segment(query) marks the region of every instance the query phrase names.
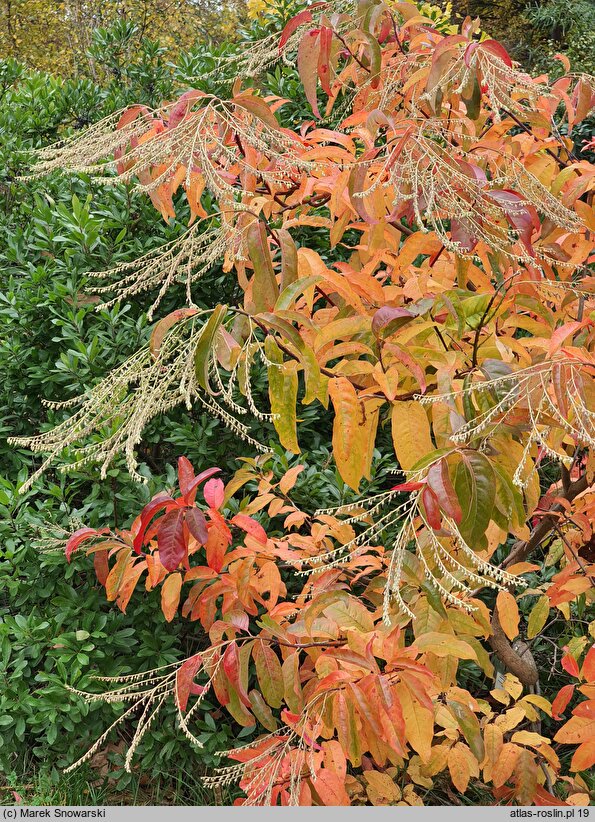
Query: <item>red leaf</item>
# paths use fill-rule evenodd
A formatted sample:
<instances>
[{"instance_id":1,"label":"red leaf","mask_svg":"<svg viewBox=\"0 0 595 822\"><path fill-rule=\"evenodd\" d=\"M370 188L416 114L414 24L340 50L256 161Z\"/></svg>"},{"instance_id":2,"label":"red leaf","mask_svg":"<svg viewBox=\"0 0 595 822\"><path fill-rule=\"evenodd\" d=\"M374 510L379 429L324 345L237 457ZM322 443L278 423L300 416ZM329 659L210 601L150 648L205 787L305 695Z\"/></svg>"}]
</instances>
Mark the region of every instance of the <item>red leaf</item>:
<instances>
[{"instance_id":1,"label":"red leaf","mask_svg":"<svg viewBox=\"0 0 595 822\"><path fill-rule=\"evenodd\" d=\"M259 542L265 546L267 542L267 535L262 525L252 518L242 513L237 513L230 522L240 528L255 538Z\"/></svg>"},{"instance_id":2,"label":"red leaf","mask_svg":"<svg viewBox=\"0 0 595 822\"><path fill-rule=\"evenodd\" d=\"M187 494L191 483L195 476L194 469L191 463L185 456L181 456L178 460L178 479L180 490L183 496Z\"/></svg>"},{"instance_id":3,"label":"red leaf","mask_svg":"<svg viewBox=\"0 0 595 822\"><path fill-rule=\"evenodd\" d=\"M185 661L178 670L176 676L176 694L178 705L183 713L186 709L189 697L193 690L193 681L195 676L202 664L202 658L200 654L196 654Z\"/></svg>"},{"instance_id":4,"label":"red leaf","mask_svg":"<svg viewBox=\"0 0 595 822\"><path fill-rule=\"evenodd\" d=\"M213 467L198 474L190 483L187 490L184 494L183 500L189 505L193 505L195 501L196 492L200 484L215 474L221 471L221 468Z\"/></svg>"},{"instance_id":5,"label":"red leaf","mask_svg":"<svg viewBox=\"0 0 595 822\"><path fill-rule=\"evenodd\" d=\"M564 669L572 676L578 678L579 676L579 667L577 662L572 655L567 652L563 656L561 660L561 664ZM567 646L564 646L563 650L566 651L568 650Z\"/></svg>"},{"instance_id":6,"label":"red leaf","mask_svg":"<svg viewBox=\"0 0 595 822\"><path fill-rule=\"evenodd\" d=\"M161 521L157 535L157 539L161 564L169 571L174 571L187 555L187 546L184 537L184 512L179 509L171 511L165 515Z\"/></svg>"},{"instance_id":7,"label":"red leaf","mask_svg":"<svg viewBox=\"0 0 595 822\"><path fill-rule=\"evenodd\" d=\"M330 75L330 53L333 31L327 27L322 27L320 33L320 50L318 62L318 74L322 88L327 95L331 96Z\"/></svg>"},{"instance_id":8,"label":"red leaf","mask_svg":"<svg viewBox=\"0 0 595 822\"><path fill-rule=\"evenodd\" d=\"M316 89L317 89L317 68L320 50L320 46L319 29L314 29L306 32L299 44L297 56L297 65L298 71L306 97L316 118L320 118L320 112L318 108Z\"/></svg>"},{"instance_id":9,"label":"red leaf","mask_svg":"<svg viewBox=\"0 0 595 822\"><path fill-rule=\"evenodd\" d=\"M66 544L65 549L65 554L69 563L73 552L80 546L80 544L90 537L108 533L108 529L103 529L99 530L87 527L76 530L72 535L71 535Z\"/></svg>"},{"instance_id":10,"label":"red leaf","mask_svg":"<svg viewBox=\"0 0 595 822\"><path fill-rule=\"evenodd\" d=\"M192 103L197 99L205 96L204 92L193 89L182 94L172 108L169 115L168 122L168 128L175 128L186 116Z\"/></svg>"},{"instance_id":11,"label":"red leaf","mask_svg":"<svg viewBox=\"0 0 595 822\"><path fill-rule=\"evenodd\" d=\"M240 699L244 705L250 709L251 703L247 694L240 681L240 664L238 648L235 642L232 642L227 648L223 656L222 662L224 671L230 682L237 692Z\"/></svg>"},{"instance_id":12,"label":"red leaf","mask_svg":"<svg viewBox=\"0 0 595 822\"><path fill-rule=\"evenodd\" d=\"M279 52L281 52L291 36L299 27L301 25L312 22L312 15L310 10L307 9L302 11L288 21L282 32L279 43ZM316 4L317 6L322 4Z\"/></svg>"},{"instance_id":13,"label":"red leaf","mask_svg":"<svg viewBox=\"0 0 595 822\"><path fill-rule=\"evenodd\" d=\"M224 483L219 479L214 479L207 482L204 488L204 498L210 508L217 510L220 508L224 500Z\"/></svg>"},{"instance_id":14,"label":"red leaf","mask_svg":"<svg viewBox=\"0 0 595 822\"><path fill-rule=\"evenodd\" d=\"M193 508L185 512L185 521L192 536L202 545L206 545L208 538L208 532L206 520L203 513L197 508Z\"/></svg>"},{"instance_id":15,"label":"red leaf","mask_svg":"<svg viewBox=\"0 0 595 822\"><path fill-rule=\"evenodd\" d=\"M394 333L400 327L414 318L414 314L404 308L396 307L384 306L375 312L372 321L372 333L377 336L380 331L390 326L390 333Z\"/></svg>"},{"instance_id":16,"label":"red leaf","mask_svg":"<svg viewBox=\"0 0 595 822\"><path fill-rule=\"evenodd\" d=\"M418 490L424 487L426 483L425 482L407 482L393 486L390 490L394 491L409 492Z\"/></svg>"},{"instance_id":17,"label":"red leaf","mask_svg":"<svg viewBox=\"0 0 595 822\"><path fill-rule=\"evenodd\" d=\"M447 464L443 459L441 461L432 465L428 471L427 477L428 485L432 490L436 496L440 507L457 523L462 522L462 510L457 496L451 482Z\"/></svg>"},{"instance_id":18,"label":"red leaf","mask_svg":"<svg viewBox=\"0 0 595 822\"><path fill-rule=\"evenodd\" d=\"M489 39L479 44L479 48L489 51L503 61L508 67L512 67L512 62L508 53L502 44L495 40Z\"/></svg>"},{"instance_id":19,"label":"red leaf","mask_svg":"<svg viewBox=\"0 0 595 822\"><path fill-rule=\"evenodd\" d=\"M516 192L508 190L493 190L488 193L490 197L503 210L510 225L518 232L520 241L524 244L530 254L533 254L532 239L533 231L540 229L540 221L536 209L530 205Z\"/></svg>"},{"instance_id":20,"label":"red leaf","mask_svg":"<svg viewBox=\"0 0 595 822\"><path fill-rule=\"evenodd\" d=\"M442 526L442 520L437 498L433 491L427 486L422 493L422 501L425 509L427 521L434 530L440 530Z\"/></svg>"},{"instance_id":21,"label":"red leaf","mask_svg":"<svg viewBox=\"0 0 595 822\"><path fill-rule=\"evenodd\" d=\"M154 515L159 511L172 505L175 505L175 501L165 492L161 492L154 497L144 508L141 514L139 529L133 541L133 548L136 553L140 553L147 527Z\"/></svg>"},{"instance_id":22,"label":"red leaf","mask_svg":"<svg viewBox=\"0 0 595 822\"><path fill-rule=\"evenodd\" d=\"M108 549L95 552L93 556L94 567L98 582L102 585L105 586L106 581L109 574Z\"/></svg>"},{"instance_id":23,"label":"red leaf","mask_svg":"<svg viewBox=\"0 0 595 822\"><path fill-rule=\"evenodd\" d=\"M552 334L548 351L548 355L551 356L564 344L568 337L572 336L580 329L590 322L581 321L583 322L574 321L564 324L556 329Z\"/></svg>"},{"instance_id":24,"label":"red leaf","mask_svg":"<svg viewBox=\"0 0 595 822\"><path fill-rule=\"evenodd\" d=\"M458 219L453 217L451 221L451 239L460 246L462 250L468 253L472 251L477 244L477 240L473 234L471 225L465 219Z\"/></svg>"},{"instance_id":25,"label":"red leaf","mask_svg":"<svg viewBox=\"0 0 595 822\"><path fill-rule=\"evenodd\" d=\"M575 685L569 684L562 687L556 696L552 703L552 717L556 720L561 720L563 713L570 701L574 692Z\"/></svg>"}]
</instances>

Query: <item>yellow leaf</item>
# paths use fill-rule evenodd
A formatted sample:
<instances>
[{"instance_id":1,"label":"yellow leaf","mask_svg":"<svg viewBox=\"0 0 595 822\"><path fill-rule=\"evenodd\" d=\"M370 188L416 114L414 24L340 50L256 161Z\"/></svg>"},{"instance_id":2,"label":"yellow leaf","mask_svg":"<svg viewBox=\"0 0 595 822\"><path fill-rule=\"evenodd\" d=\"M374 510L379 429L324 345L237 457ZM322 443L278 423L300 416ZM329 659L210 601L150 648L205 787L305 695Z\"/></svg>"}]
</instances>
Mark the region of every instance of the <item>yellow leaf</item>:
<instances>
[{"instance_id":1,"label":"yellow leaf","mask_svg":"<svg viewBox=\"0 0 595 822\"><path fill-rule=\"evenodd\" d=\"M503 733L496 725L490 724L485 727L484 732L484 745L486 758L493 766L498 760L503 747Z\"/></svg>"},{"instance_id":2,"label":"yellow leaf","mask_svg":"<svg viewBox=\"0 0 595 822\"><path fill-rule=\"evenodd\" d=\"M363 775L367 783L366 792L371 803L375 806L382 806L391 805L401 799L401 791L388 774L377 771L372 770L364 772Z\"/></svg>"},{"instance_id":3,"label":"yellow leaf","mask_svg":"<svg viewBox=\"0 0 595 822\"><path fill-rule=\"evenodd\" d=\"M496 606L498 614L498 618L501 626L508 639L512 641L518 636L519 622L519 610L515 599L509 592L502 591L497 594Z\"/></svg>"},{"instance_id":4,"label":"yellow leaf","mask_svg":"<svg viewBox=\"0 0 595 822\"><path fill-rule=\"evenodd\" d=\"M550 739L542 736L538 733L527 731L517 731L511 736L511 741L518 744L526 745L535 747L544 743L549 745Z\"/></svg>"},{"instance_id":5,"label":"yellow leaf","mask_svg":"<svg viewBox=\"0 0 595 822\"><path fill-rule=\"evenodd\" d=\"M406 401L397 403L393 406L392 415L392 436L394 449L401 468L406 471L413 467L419 460L435 448L431 438L429 421L424 407L418 401Z\"/></svg>"},{"instance_id":6,"label":"yellow leaf","mask_svg":"<svg viewBox=\"0 0 595 822\"><path fill-rule=\"evenodd\" d=\"M439 657L453 656L463 659L471 659L476 660L476 653L468 643L453 636L436 632L430 632L418 637L415 641L415 646L422 652L430 652Z\"/></svg>"},{"instance_id":7,"label":"yellow leaf","mask_svg":"<svg viewBox=\"0 0 595 822\"><path fill-rule=\"evenodd\" d=\"M267 336L265 343L265 351L268 358L273 364L268 369L269 394L271 406L271 411L274 416L274 424L282 446L294 453L299 453L299 447L297 439L297 430L296 407L298 383L297 371L298 365L295 361L283 363L283 358L280 350L271 336Z\"/></svg>"},{"instance_id":8,"label":"yellow leaf","mask_svg":"<svg viewBox=\"0 0 595 822\"><path fill-rule=\"evenodd\" d=\"M526 702L528 702L535 705L543 711L548 715L551 716L552 710L550 702L542 696L535 694L527 694L519 704L521 706Z\"/></svg>"},{"instance_id":9,"label":"yellow leaf","mask_svg":"<svg viewBox=\"0 0 595 822\"><path fill-rule=\"evenodd\" d=\"M550 607L548 595L542 595L537 601L533 607L529 616L527 632L527 638L532 639L540 633L546 622L549 614Z\"/></svg>"},{"instance_id":10,"label":"yellow leaf","mask_svg":"<svg viewBox=\"0 0 595 822\"><path fill-rule=\"evenodd\" d=\"M506 691L516 700L522 695L523 687L519 679L515 676L513 674L507 673L504 679L503 686Z\"/></svg>"},{"instance_id":11,"label":"yellow leaf","mask_svg":"<svg viewBox=\"0 0 595 822\"><path fill-rule=\"evenodd\" d=\"M500 729L504 733L513 729L522 721L526 718L525 711L520 706L516 706L506 711L506 713L496 718L495 723Z\"/></svg>"},{"instance_id":12,"label":"yellow leaf","mask_svg":"<svg viewBox=\"0 0 595 822\"><path fill-rule=\"evenodd\" d=\"M556 734L554 738L556 742L567 744L579 744L591 740L595 735L595 720L577 716L573 716Z\"/></svg>"},{"instance_id":13,"label":"yellow leaf","mask_svg":"<svg viewBox=\"0 0 595 822\"><path fill-rule=\"evenodd\" d=\"M566 801L568 804L576 806L589 806L590 802L590 797L588 793L581 793L570 794Z\"/></svg>"},{"instance_id":14,"label":"yellow leaf","mask_svg":"<svg viewBox=\"0 0 595 822\"><path fill-rule=\"evenodd\" d=\"M448 761L448 768L454 785L460 793L465 793L471 776L469 764L469 760L463 749L465 746L458 742L449 752Z\"/></svg>"},{"instance_id":15,"label":"yellow leaf","mask_svg":"<svg viewBox=\"0 0 595 822\"><path fill-rule=\"evenodd\" d=\"M395 688L401 707L405 723L406 738L413 749L417 752L424 763L429 761L431 757L431 746L434 730L434 719L432 713L415 699L404 683L398 683Z\"/></svg>"},{"instance_id":16,"label":"yellow leaf","mask_svg":"<svg viewBox=\"0 0 595 822\"><path fill-rule=\"evenodd\" d=\"M333 453L339 473L346 484L357 491L361 479L366 471L367 466L368 436L363 404L359 399L355 389L350 381L345 376L329 380L329 393L335 413L332 441Z\"/></svg>"},{"instance_id":17,"label":"yellow leaf","mask_svg":"<svg viewBox=\"0 0 595 822\"><path fill-rule=\"evenodd\" d=\"M491 696L495 699L502 704L507 705L510 703L511 699L510 694L506 691L502 689L498 688L490 691Z\"/></svg>"}]
</instances>

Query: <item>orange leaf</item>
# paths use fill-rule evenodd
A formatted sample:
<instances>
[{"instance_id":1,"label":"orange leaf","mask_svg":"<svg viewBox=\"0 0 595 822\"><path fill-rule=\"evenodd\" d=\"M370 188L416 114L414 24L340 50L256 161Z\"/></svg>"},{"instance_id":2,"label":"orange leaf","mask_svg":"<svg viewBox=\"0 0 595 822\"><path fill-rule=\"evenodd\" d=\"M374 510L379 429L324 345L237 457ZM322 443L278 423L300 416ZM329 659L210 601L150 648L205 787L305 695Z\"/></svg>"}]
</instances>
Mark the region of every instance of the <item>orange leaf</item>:
<instances>
[{"instance_id":1,"label":"orange leaf","mask_svg":"<svg viewBox=\"0 0 595 822\"><path fill-rule=\"evenodd\" d=\"M579 744L588 741L595 736L595 719L590 719L578 716L573 716L557 733L554 738L556 742L567 744Z\"/></svg>"},{"instance_id":2,"label":"orange leaf","mask_svg":"<svg viewBox=\"0 0 595 822\"><path fill-rule=\"evenodd\" d=\"M571 654L567 652L562 656L561 660L561 664L564 669L572 676L578 678L579 676L579 668L578 664L576 660ZM567 647L565 645L564 650L567 651Z\"/></svg>"},{"instance_id":3,"label":"orange leaf","mask_svg":"<svg viewBox=\"0 0 595 822\"><path fill-rule=\"evenodd\" d=\"M571 763L571 770L575 771L579 771L591 769L595 764L595 739L591 739L581 744L574 753Z\"/></svg>"},{"instance_id":4,"label":"orange leaf","mask_svg":"<svg viewBox=\"0 0 595 822\"><path fill-rule=\"evenodd\" d=\"M179 603L182 584L182 577L180 573L176 572L167 577L162 587L161 600L161 607L166 621L171 622L177 611Z\"/></svg>"},{"instance_id":5,"label":"orange leaf","mask_svg":"<svg viewBox=\"0 0 595 822\"><path fill-rule=\"evenodd\" d=\"M573 684L569 684L562 687L555 698L552 703L552 717L556 720L560 720L564 711L571 699L574 691L575 686Z\"/></svg>"},{"instance_id":6,"label":"orange leaf","mask_svg":"<svg viewBox=\"0 0 595 822\"><path fill-rule=\"evenodd\" d=\"M349 806L351 803L344 786L344 781L337 774L325 768L317 772L316 779L310 782L312 789L325 806Z\"/></svg>"},{"instance_id":7,"label":"orange leaf","mask_svg":"<svg viewBox=\"0 0 595 822\"><path fill-rule=\"evenodd\" d=\"M592 645L587 653L583 662L581 673L583 678L588 682L595 682L595 645Z\"/></svg>"},{"instance_id":8,"label":"orange leaf","mask_svg":"<svg viewBox=\"0 0 595 822\"><path fill-rule=\"evenodd\" d=\"M492 780L495 787L501 787L508 779L511 775L515 767L521 749L517 746L511 743L505 743L502 748L498 761L495 763L492 774Z\"/></svg>"}]
</instances>

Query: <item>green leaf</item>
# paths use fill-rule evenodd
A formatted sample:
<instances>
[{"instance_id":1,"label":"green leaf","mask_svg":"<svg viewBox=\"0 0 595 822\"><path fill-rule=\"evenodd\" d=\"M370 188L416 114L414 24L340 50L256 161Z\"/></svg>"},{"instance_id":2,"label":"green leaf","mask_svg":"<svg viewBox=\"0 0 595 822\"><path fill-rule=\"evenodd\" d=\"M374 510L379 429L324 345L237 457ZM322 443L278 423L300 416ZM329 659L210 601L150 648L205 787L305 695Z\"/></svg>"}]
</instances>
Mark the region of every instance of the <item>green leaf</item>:
<instances>
[{"instance_id":1,"label":"green leaf","mask_svg":"<svg viewBox=\"0 0 595 822\"><path fill-rule=\"evenodd\" d=\"M284 290L292 283L298 279L298 258L296 245L289 231L281 228L276 230L276 235L279 241L281 250L281 289Z\"/></svg>"},{"instance_id":2,"label":"green leaf","mask_svg":"<svg viewBox=\"0 0 595 822\"><path fill-rule=\"evenodd\" d=\"M531 611L528 619L527 638L531 639L535 637L540 633L548 618L550 609L550 603L547 595L542 595L536 602Z\"/></svg>"},{"instance_id":3,"label":"green leaf","mask_svg":"<svg viewBox=\"0 0 595 822\"><path fill-rule=\"evenodd\" d=\"M460 525L461 534L472 549L477 550L483 546L486 540L485 532L490 521L494 507L496 488L496 480L494 471L490 462L484 455L476 451L468 450L462 453L463 460L458 464L455 477L455 489L464 513L463 520Z\"/></svg>"},{"instance_id":4,"label":"green leaf","mask_svg":"<svg viewBox=\"0 0 595 822\"><path fill-rule=\"evenodd\" d=\"M296 298L303 293L306 289L322 280L322 276L318 275L313 275L292 282L284 288L277 301L275 307L275 311L289 309L293 304Z\"/></svg>"},{"instance_id":5,"label":"green leaf","mask_svg":"<svg viewBox=\"0 0 595 822\"><path fill-rule=\"evenodd\" d=\"M473 754L479 762L483 761L485 754L484 745L480 725L477 716L465 705L456 701L448 701L449 707L454 714L461 730Z\"/></svg>"},{"instance_id":6,"label":"green leaf","mask_svg":"<svg viewBox=\"0 0 595 822\"><path fill-rule=\"evenodd\" d=\"M200 336L195 353L195 368L197 383L210 394L209 378L209 366L215 337L224 319L227 312L227 305L217 305L213 311Z\"/></svg>"},{"instance_id":7,"label":"green leaf","mask_svg":"<svg viewBox=\"0 0 595 822\"><path fill-rule=\"evenodd\" d=\"M325 404L324 387L327 381L321 378L320 368L313 351L307 346L296 328L286 319L269 312L263 312L254 317L268 327L276 331L296 349L295 354L303 368L306 387L303 403L308 404L318 398Z\"/></svg>"}]
</instances>

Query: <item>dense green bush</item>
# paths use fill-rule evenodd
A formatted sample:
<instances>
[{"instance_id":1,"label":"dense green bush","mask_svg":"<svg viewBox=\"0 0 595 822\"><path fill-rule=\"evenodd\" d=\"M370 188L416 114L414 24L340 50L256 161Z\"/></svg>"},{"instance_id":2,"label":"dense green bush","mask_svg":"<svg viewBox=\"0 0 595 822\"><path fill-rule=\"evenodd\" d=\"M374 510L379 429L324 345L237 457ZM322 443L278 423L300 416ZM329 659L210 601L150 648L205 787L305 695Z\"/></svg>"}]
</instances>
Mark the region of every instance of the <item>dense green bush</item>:
<instances>
[{"instance_id":1,"label":"dense green bush","mask_svg":"<svg viewBox=\"0 0 595 822\"><path fill-rule=\"evenodd\" d=\"M56 770L70 763L73 748L97 737L113 711L92 711L84 702L65 693L63 683L86 688L91 674L113 675L175 661L192 646L193 636L167 626L156 602L144 602L127 616L105 604L101 594L82 587L77 562L66 568L62 554L42 553L34 538L36 526L53 525L69 529L71 521L84 516L99 525L115 517L121 525L129 523L131 513L171 476L170 466L182 449L200 464L214 459L228 466L225 436L208 437L217 424L201 415L178 415L171 442L162 437L158 425L146 441L143 470L149 485L135 485L118 465L110 472L109 483L100 485L92 467L65 477L54 473L24 496L17 491L34 464L30 454L7 447L7 435L35 431L51 423L61 411L48 411L41 399L60 400L77 396L138 347L150 331L146 317L134 302L98 312L87 291L88 273L130 258L175 236L184 227L179 223L156 225L151 205L118 187L97 200L87 180L59 178L40 184L14 179L25 170L30 148L53 141L69 130L80 128L140 98L148 103L174 89L174 68L159 64L159 49L148 43L144 58L118 75L113 64L106 64L107 83L100 87L87 80L63 80L27 70L10 60L0 65L0 132L7 136L0 150L0 321L3 331L0 340L0 604L1 685L0 690L0 770L14 781L37 760ZM174 739L157 731L145 745L145 767L166 773ZM225 730L209 730L207 756L225 742ZM96 43L96 59L112 45L118 31ZM91 651L95 668L89 668Z\"/></svg>"}]
</instances>

